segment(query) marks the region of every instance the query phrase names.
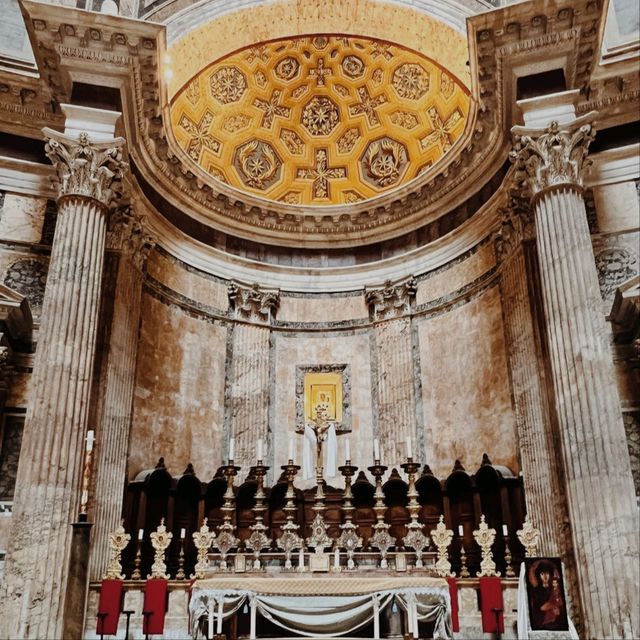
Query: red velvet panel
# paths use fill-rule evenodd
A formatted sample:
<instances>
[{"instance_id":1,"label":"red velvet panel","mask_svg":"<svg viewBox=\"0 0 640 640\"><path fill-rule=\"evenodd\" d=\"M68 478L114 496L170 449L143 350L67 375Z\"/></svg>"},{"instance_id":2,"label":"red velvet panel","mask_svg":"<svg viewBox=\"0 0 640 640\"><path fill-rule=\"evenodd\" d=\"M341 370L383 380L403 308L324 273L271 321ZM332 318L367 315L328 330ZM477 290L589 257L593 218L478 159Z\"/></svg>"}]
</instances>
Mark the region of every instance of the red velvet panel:
<instances>
[{"instance_id":1,"label":"red velvet panel","mask_svg":"<svg viewBox=\"0 0 640 640\"><path fill-rule=\"evenodd\" d=\"M98 608L98 613L106 613L106 616L98 616L97 621L96 634L116 635L118 627L119 617L121 612L122 598L123 582L120 580L107 579L102 581L101 585Z\"/></svg>"},{"instance_id":2,"label":"red velvet panel","mask_svg":"<svg viewBox=\"0 0 640 640\"><path fill-rule=\"evenodd\" d=\"M483 632L487 633L504 632L504 617L503 613L504 606L503 601L501 581L499 577L483 577L479 579L482 622ZM498 614L494 609L500 609Z\"/></svg>"},{"instance_id":3,"label":"red velvet panel","mask_svg":"<svg viewBox=\"0 0 640 640\"><path fill-rule=\"evenodd\" d=\"M167 606L168 581L163 579L150 579L146 581L144 599L143 612L151 612L151 615L143 615L143 633L152 635L155 634L162 634L164 631L164 624Z\"/></svg>"},{"instance_id":4,"label":"red velvet panel","mask_svg":"<svg viewBox=\"0 0 640 640\"><path fill-rule=\"evenodd\" d=\"M459 632L460 629L459 624L459 615L458 594L458 590L457 583L455 578L451 577L447 579L449 585L449 589L451 604L452 632Z\"/></svg>"}]
</instances>

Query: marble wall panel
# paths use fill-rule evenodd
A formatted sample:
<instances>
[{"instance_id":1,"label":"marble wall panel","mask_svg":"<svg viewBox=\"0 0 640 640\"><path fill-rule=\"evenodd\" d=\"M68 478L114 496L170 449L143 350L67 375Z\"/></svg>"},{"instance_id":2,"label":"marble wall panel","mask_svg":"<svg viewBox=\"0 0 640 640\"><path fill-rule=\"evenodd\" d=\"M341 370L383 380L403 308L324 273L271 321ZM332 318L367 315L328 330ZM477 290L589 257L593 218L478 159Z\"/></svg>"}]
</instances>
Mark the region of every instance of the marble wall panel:
<instances>
[{"instance_id":1,"label":"marble wall panel","mask_svg":"<svg viewBox=\"0 0 640 640\"><path fill-rule=\"evenodd\" d=\"M186 315L182 310L168 305L145 293L142 299L141 327L132 426L128 477L132 478L142 469L153 467L160 456L164 456L167 468L174 475L182 473L188 462L192 462L199 478L208 480L221 462L222 429L224 414L224 375L226 340L226 328Z\"/></svg>"},{"instance_id":2,"label":"marble wall panel","mask_svg":"<svg viewBox=\"0 0 640 640\"><path fill-rule=\"evenodd\" d=\"M363 295L343 296L325 296L317 295L313 297L293 297L282 294L277 316L279 321L296 322L336 322L367 318L368 312Z\"/></svg>"},{"instance_id":3,"label":"marble wall panel","mask_svg":"<svg viewBox=\"0 0 640 640\"><path fill-rule=\"evenodd\" d=\"M419 281L416 296L416 304L421 305L452 293L472 282L492 268L495 264L495 255L492 243L486 243L478 248L475 252L461 260L438 271Z\"/></svg>"},{"instance_id":4,"label":"marble wall panel","mask_svg":"<svg viewBox=\"0 0 640 640\"><path fill-rule=\"evenodd\" d=\"M295 459L299 464L302 458L302 435L294 435L296 414L295 398L296 380L296 366L308 366L322 364L346 364L350 365L352 410L352 432L348 435L338 437L338 461L341 465L344 460L344 441L346 437L350 438L352 463L362 468L372 464L373 417L372 412L370 338L367 332L357 332L345 334L320 334L299 332L295 334L276 333L271 389L273 410L270 420L273 433L272 452L275 470L286 463L289 436L293 435L296 443ZM335 486L342 486L341 478L329 482ZM301 481L298 486L306 486Z\"/></svg>"},{"instance_id":5,"label":"marble wall panel","mask_svg":"<svg viewBox=\"0 0 640 640\"><path fill-rule=\"evenodd\" d=\"M147 271L149 275L177 293L212 308L225 312L228 308L227 286L222 282L186 269L183 265L172 260L156 251L152 251L147 262Z\"/></svg>"},{"instance_id":6,"label":"marble wall panel","mask_svg":"<svg viewBox=\"0 0 640 640\"><path fill-rule=\"evenodd\" d=\"M31 384L32 376L30 372L19 370L13 373L11 377L11 382L9 386L9 391L6 403L6 407L17 408L25 408L28 406L31 389Z\"/></svg>"},{"instance_id":7,"label":"marble wall panel","mask_svg":"<svg viewBox=\"0 0 640 640\"><path fill-rule=\"evenodd\" d=\"M505 465L517 474L519 470L514 413L512 407L499 288L492 287L476 298L445 313L418 321L418 327L427 461L437 477L447 477L456 458L470 471L475 471L480 464L483 453L487 453L494 464Z\"/></svg>"},{"instance_id":8,"label":"marble wall panel","mask_svg":"<svg viewBox=\"0 0 640 640\"><path fill-rule=\"evenodd\" d=\"M602 233L613 233L633 229L637 229L640 223L640 203L636 182L630 182L599 186L592 189L596 212L598 231Z\"/></svg>"},{"instance_id":9,"label":"marble wall panel","mask_svg":"<svg viewBox=\"0 0 640 640\"><path fill-rule=\"evenodd\" d=\"M5 193L0 208L0 238L6 240L39 243L42 233L46 203L46 199L9 193Z\"/></svg>"}]
</instances>

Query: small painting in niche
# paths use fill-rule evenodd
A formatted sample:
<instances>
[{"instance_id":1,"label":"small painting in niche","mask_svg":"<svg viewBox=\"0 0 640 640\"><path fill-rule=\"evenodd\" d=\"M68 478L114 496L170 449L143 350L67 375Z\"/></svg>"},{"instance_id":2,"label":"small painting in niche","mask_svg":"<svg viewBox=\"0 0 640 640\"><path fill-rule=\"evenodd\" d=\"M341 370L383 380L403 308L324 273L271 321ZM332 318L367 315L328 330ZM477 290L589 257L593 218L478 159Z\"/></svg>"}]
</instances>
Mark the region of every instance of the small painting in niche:
<instances>
[{"instance_id":1,"label":"small painting in niche","mask_svg":"<svg viewBox=\"0 0 640 640\"><path fill-rule=\"evenodd\" d=\"M317 408L320 407L325 411L327 419L341 424L342 418L342 402L343 398L342 381L342 376L341 372L310 372L305 374L304 379L304 398L305 420L310 422L315 419Z\"/></svg>"},{"instance_id":2,"label":"small painting in niche","mask_svg":"<svg viewBox=\"0 0 640 640\"><path fill-rule=\"evenodd\" d=\"M562 567L560 558L525 558L527 594L529 609L530 624L532 630L547 630L551 631L568 630L568 621Z\"/></svg>"}]
</instances>

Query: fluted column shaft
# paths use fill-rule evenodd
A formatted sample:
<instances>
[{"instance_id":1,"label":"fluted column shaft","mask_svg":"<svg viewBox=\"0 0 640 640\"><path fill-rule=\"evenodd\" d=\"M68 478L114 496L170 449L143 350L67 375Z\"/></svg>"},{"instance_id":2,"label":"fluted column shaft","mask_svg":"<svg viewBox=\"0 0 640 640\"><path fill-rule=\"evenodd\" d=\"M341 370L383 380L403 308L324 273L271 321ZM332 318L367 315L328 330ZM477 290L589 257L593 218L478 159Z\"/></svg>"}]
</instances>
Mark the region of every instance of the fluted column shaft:
<instances>
[{"instance_id":1,"label":"fluted column shaft","mask_svg":"<svg viewBox=\"0 0 640 640\"><path fill-rule=\"evenodd\" d=\"M534 132L516 128L516 159L533 196L541 279L552 373L559 424L561 450L586 635L593 638L638 638L638 525L637 510L624 429L598 284L581 187L581 167L593 134L587 116L561 127L554 123L545 131Z\"/></svg>"},{"instance_id":2,"label":"fluted column shaft","mask_svg":"<svg viewBox=\"0 0 640 640\"><path fill-rule=\"evenodd\" d=\"M122 174L121 139L93 145L85 133L73 138L45 129L48 136L47 153L55 164L60 182L59 211L42 311L42 320L32 379L31 401L26 420L17 476L14 515L5 573L5 583L0 621L0 638L62 638L69 553L72 535L71 523L77 518L85 448L84 444L97 332L106 229L107 208Z\"/></svg>"},{"instance_id":3,"label":"fluted column shaft","mask_svg":"<svg viewBox=\"0 0 640 640\"><path fill-rule=\"evenodd\" d=\"M122 512L123 488L125 484L134 389L140 314L140 303L142 287L142 274L134 265L130 256L124 253L119 256L116 278L114 308L107 356L102 380L103 389L97 421L97 433L94 500L94 524L91 548L90 573L91 580L99 580L105 575L109 559L109 534L119 525Z\"/></svg>"}]
</instances>

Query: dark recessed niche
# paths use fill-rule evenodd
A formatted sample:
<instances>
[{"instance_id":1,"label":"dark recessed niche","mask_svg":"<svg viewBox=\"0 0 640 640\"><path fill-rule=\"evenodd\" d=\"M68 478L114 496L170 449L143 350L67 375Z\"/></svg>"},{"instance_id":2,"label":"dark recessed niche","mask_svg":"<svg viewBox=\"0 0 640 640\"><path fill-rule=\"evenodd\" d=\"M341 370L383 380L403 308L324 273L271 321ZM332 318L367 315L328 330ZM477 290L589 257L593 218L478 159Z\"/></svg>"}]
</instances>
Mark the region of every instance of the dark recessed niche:
<instances>
[{"instance_id":1,"label":"dark recessed niche","mask_svg":"<svg viewBox=\"0 0 640 640\"><path fill-rule=\"evenodd\" d=\"M595 139L589 149L589 153L595 153L606 150L640 143L640 122L636 121L600 130L597 129Z\"/></svg>"},{"instance_id":2,"label":"dark recessed niche","mask_svg":"<svg viewBox=\"0 0 640 640\"><path fill-rule=\"evenodd\" d=\"M113 111L122 111L122 106L120 89L116 88L100 86L92 84L78 82L74 82L71 97L71 103L75 105L103 109Z\"/></svg>"},{"instance_id":3,"label":"dark recessed niche","mask_svg":"<svg viewBox=\"0 0 640 640\"><path fill-rule=\"evenodd\" d=\"M567 88L563 69L560 68L552 70L520 77L517 80L517 99L522 100L565 91Z\"/></svg>"},{"instance_id":4,"label":"dark recessed niche","mask_svg":"<svg viewBox=\"0 0 640 640\"><path fill-rule=\"evenodd\" d=\"M49 163L44 150L44 143L42 139L34 139L4 132L0 132L0 155L2 156L40 163Z\"/></svg>"}]
</instances>

